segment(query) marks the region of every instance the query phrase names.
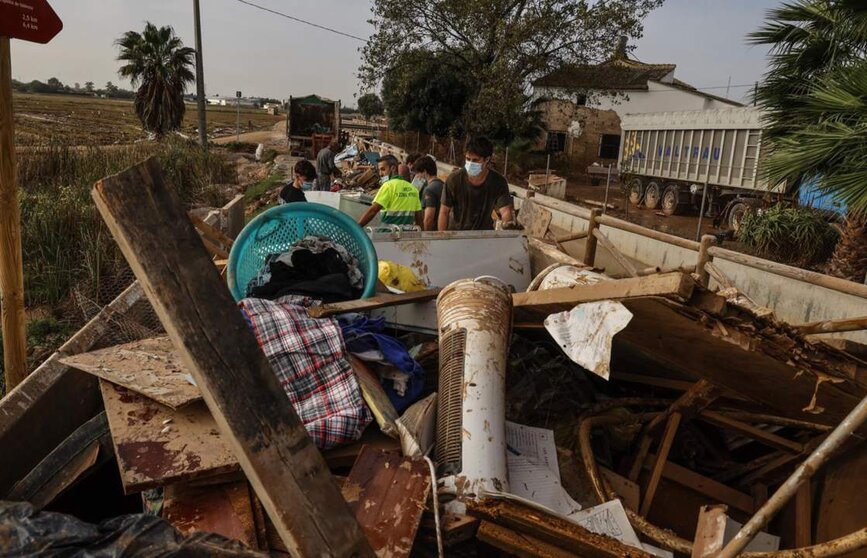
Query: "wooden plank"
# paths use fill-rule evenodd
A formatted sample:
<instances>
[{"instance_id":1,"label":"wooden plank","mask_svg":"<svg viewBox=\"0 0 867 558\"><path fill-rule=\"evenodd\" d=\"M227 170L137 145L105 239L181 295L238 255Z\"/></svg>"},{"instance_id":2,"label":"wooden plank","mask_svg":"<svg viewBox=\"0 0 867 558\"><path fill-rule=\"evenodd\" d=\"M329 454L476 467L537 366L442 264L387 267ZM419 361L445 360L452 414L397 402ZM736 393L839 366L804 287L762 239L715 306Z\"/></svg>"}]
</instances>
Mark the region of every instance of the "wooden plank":
<instances>
[{"instance_id":1,"label":"wooden plank","mask_svg":"<svg viewBox=\"0 0 867 558\"><path fill-rule=\"evenodd\" d=\"M637 269L627 257L621 253L607 237L598 228L593 231L593 234L601 245L604 247L615 260L626 272L629 277L638 277L639 274Z\"/></svg>"},{"instance_id":2,"label":"wooden plank","mask_svg":"<svg viewBox=\"0 0 867 558\"><path fill-rule=\"evenodd\" d=\"M628 546L615 539L593 533L572 522L513 501L488 499L479 501L469 501L467 505L469 514L484 520L513 530L523 534L528 534L544 542L569 551L583 558L651 558L650 554L642 550Z\"/></svg>"},{"instance_id":3,"label":"wooden plank","mask_svg":"<svg viewBox=\"0 0 867 558\"><path fill-rule=\"evenodd\" d=\"M828 333L834 333L856 331L867 329L867 317L858 317L856 318L851 318L832 320L817 321L793 326L799 330L799 332L805 335Z\"/></svg>"},{"instance_id":4,"label":"wooden plank","mask_svg":"<svg viewBox=\"0 0 867 558\"><path fill-rule=\"evenodd\" d=\"M238 462L205 405L199 402L177 410L173 410L120 386L100 379L100 385L124 490L128 494L180 481L187 481L204 476L237 470Z\"/></svg>"},{"instance_id":5,"label":"wooden plank","mask_svg":"<svg viewBox=\"0 0 867 558\"><path fill-rule=\"evenodd\" d=\"M588 237L585 243L583 260L584 264L591 267L595 265L595 258L597 247L597 238L594 232L598 230L601 217L601 211L598 209L592 209L590 213L587 233L588 231Z\"/></svg>"},{"instance_id":6,"label":"wooden plank","mask_svg":"<svg viewBox=\"0 0 867 558\"><path fill-rule=\"evenodd\" d=\"M378 375L370 370L364 362L352 354L348 354L348 358L357 379L362 392L362 396L373 414L376 421L382 431L393 438L399 438L396 422L400 416L383 388L382 383Z\"/></svg>"},{"instance_id":7,"label":"wooden plank","mask_svg":"<svg viewBox=\"0 0 867 558\"><path fill-rule=\"evenodd\" d=\"M600 282L592 285L583 285L513 294L513 303L516 321L530 321L533 316L540 317L571 309L580 303L604 300L622 300L647 297L673 297L683 300L688 300L692 293L695 283L689 275L681 273L670 273L657 275Z\"/></svg>"},{"instance_id":8,"label":"wooden plank","mask_svg":"<svg viewBox=\"0 0 867 558\"><path fill-rule=\"evenodd\" d=\"M695 541L693 547L691 558L708 558L718 553L723 547L725 543L725 530L727 521L726 514L727 508L723 505L709 505L700 507L699 516L696 531Z\"/></svg>"},{"instance_id":9,"label":"wooden plank","mask_svg":"<svg viewBox=\"0 0 867 558\"><path fill-rule=\"evenodd\" d=\"M84 423L102 411L102 403L96 378L59 363L61 357L89 350L108 332L117 327L117 320L143 298L143 291L135 282L103 309L67 341L20 384L0 400L0 445L5 455L15 455L15 460L6 460L0 468L0 496L4 496L13 485L32 471L34 467Z\"/></svg>"},{"instance_id":10,"label":"wooden plank","mask_svg":"<svg viewBox=\"0 0 867 558\"><path fill-rule=\"evenodd\" d=\"M206 237L202 236L200 240L211 255L219 259L228 259L229 253L214 242Z\"/></svg>"},{"instance_id":11,"label":"wooden plank","mask_svg":"<svg viewBox=\"0 0 867 558\"><path fill-rule=\"evenodd\" d=\"M238 482L207 486L194 486L183 483L170 485L165 488L162 516L179 531L184 535L200 532L210 532L241 541L252 549L260 549L257 535L255 517L248 483L244 480Z\"/></svg>"},{"instance_id":12,"label":"wooden plank","mask_svg":"<svg viewBox=\"0 0 867 558\"><path fill-rule=\"evenodd\" d=\"M21 228L21 216L18 192L12 97L11 49L9 37L0 37L0 217L0 294L2 305L0 312L0 329L3 333L2 337L5 383L7 392L20 383L28 376L26 326Z\"/></svg>"},{"instance_id":13,"label":"wooden plank","mask_svg":"<svg viewBox=\"0 0 867 558\"><path fill-rule=\"evenodd\" d=\"M397 453L387 453L365 447L350 472L343 492L349 505L377 556L384 558L394 558L409 557L431 487L430 469L423 459L406 458Z\"/></svg>"},{"instance_id":14,"label":"wooden plank","mask_svg":"<svg viewBox=\"0 0 867 558\"><path fill-rule=\"evenodd\" d=\"M650 510L665 465L675 436L683 416L678 412L674 412L669 418L660 444L658 453L651 468L651 475L641 502L640 511L640 515L647 517Z\"/></svg>"},{"instance_id":15,"label":"wooden plank","mask_svg":"<svg viewBox=\"0 0 867 558\"><path fill-rule=\"evenodd\" d=\"M693 386L695 382L687 380L680 380L662 377L639 374L627 373L619 371L612 371L611 380L631 383L635 383L668 389L679 391L687 391Z\"/></svg>"},{"instance_id":16,"label":"wooden plank","mask_svg":"<svg viewBox=\"0 0 867 558\"><path fill-rule=\"evenodd\" d=\"M601 475L611 488L621 499L624 506L629 509L635 511L639 510L640 496L640 488L638 484L604 467L599 466L599 470Z\"/></svg>"},{"instance_id":17,"label":"wooden plank","mask_svg":"<svg viewBox=\"0 0 867 558\"><path fill-rule=\"evenodd\" d=\"M799 454L804 451L804 445L787 439L749 424L734 419L713 411L706 410L701 413L701 419L722 428L736 432L775 448L792 453Z\"/></svg>"},{"instance_id":18,"label":"wooden plank","mask_svg":"<svg viewBox=\"0 0 867 558\"><path fill-rule=\"evenodd\" d=\"M727 317L724 322L713 318L707 314L664 298L627 299L622 302L633 315L629 325L614 338L615 348L624 347L637 352L647 361L648 369L656 366L690 377L707 380L725 389L767 406L782 416L833 425L842 420L867 392L865 388L854 382L848 376L855 361L847 355L810 344L790 334L785 326L776 326L771 322L759 321L744 311ZM670 349L689 346L689 351Z\"/></svg>"},{"instance_id":19,"label":"wooden plank","mask_svg":"<svg viewBox=\"0 0 867 558\"><path fill-rule=\"evenodd\" d=\"M201 232L205 234L213 241L222 245L227 251L231 248L234 242L233 239L228 236L218 229L210 225L199 217L191 214L188 214L195 227Z\"/></svg>"},{"instance_id":20,"label":"wooden plank","mask_svg":"<svg viewBox=\"0 0 867 558\"><path fill-rule=\"evenodd\" d=\"M662 471L663 478L674 482L710 498L715 503L723 504L751 515L755 510L755 499L751 496L672 462L667 462ZM650 454L644 464L644 468L650 468L655 459L654 455Z\"/></svg>"},{"instance_id":21,"label":"wooden plank","mask_svg":"<svg viewBox=\"0 0 867 558\"><path fill-rule=\"evenodd\" d=\"M812 545L812 483L808 478L800 487L797 492L795 498L795 547L800 548Z\"/></svg>"},{"instance_id":22,"label":"wooden plank","mask_svg":"<svg viewBox=\"0 0 867 558\"><path fill-rule=\"evenodd\" d=\"M13 501L26 501L41 510L80 478L98 462L106 462L114 458L114 454L106 417L103 412L82 425L50 453L25 477L15 485L5 499Z\"/></svg>"},{"instance_id":23,"label":"wooden plank","mask_svg":"<svg viewBox=\"0 0 867 558\"><path fill-rule=\"evenodd\" d=\"M93 197L100 212L196 382L223 435L292 555L370 555L370 548L319 453L285 395L269 363L229 293L171 187L163 177L154 158L95 184Z\"/></svg>"},{"instance_id":24,"label":"wooden plank","mask_svg":"<svg viewBox=\"0 0 867 558\"><path fill-rule=\"evenodd\" d=\"M422 291L397 294L380 294L369 298L321 305L308 308L308 315L313 318L325 318L340 314L354 312L362 312L387 307L409 304L427 302L436 298L441 290L439 287Z\"/></svg>"},{"instance_id":25,"label":"wooden plank","mask_svg":"<svg viewBox=\"0 0 867 558\"><path fill-rule=\"evenodd\" d=\"M575 558L575 554L567 550L558 547L526 534L523 534L488 521L482 521L477 532L478 540L490 546L517 557L522 558Z\"/></svg>"},{"instance_id":26,"label":"wooden plank","mask_svg":"<svg viewBox=\"0 0 867 558\"><path fill-rule=\"evenodd\" d=\"M122 386L174 409L202 399L200 390L187 379L188 374L178 354L168 337L157 337L63 358L62 363Z\"/></svg>"},{"instance_id":27,"label":"wooden plank","mask_svg":"<svg viewBox=\"0 0 867 558\"><path fill-rule=\"evenodd\" d=\"M522 204L518 216L518 222L523 226L525 234L534 238L541 239L545 237L552 220L552 213L547 209L538 205L532 200L525 200Z\"/></svg>"}]
</instances>

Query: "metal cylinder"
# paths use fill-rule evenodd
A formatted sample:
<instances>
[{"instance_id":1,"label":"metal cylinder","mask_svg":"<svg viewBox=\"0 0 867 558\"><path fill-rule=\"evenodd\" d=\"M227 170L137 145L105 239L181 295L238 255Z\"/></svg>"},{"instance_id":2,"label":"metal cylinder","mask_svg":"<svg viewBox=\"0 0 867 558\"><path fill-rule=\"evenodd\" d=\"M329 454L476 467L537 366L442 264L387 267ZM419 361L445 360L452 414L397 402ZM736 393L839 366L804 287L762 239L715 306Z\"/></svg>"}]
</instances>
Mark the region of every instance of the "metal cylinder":
<instances>
[{"instance_id":1,"label":"metal cylinder","mask_svg":"<svg viewBox=\"0 0 867 558\"><path fill-rule=\"evenodd\" d=\"M437 459L443 475L455 475L454 484L458 498L475 498L481 490L509 491L506 449L505 416L505 380L512 316L512 299L509 287L495 277L458 280L442 290L437 301L440 347L440 367L437 430Z\"/></svg>"}]
</instances>

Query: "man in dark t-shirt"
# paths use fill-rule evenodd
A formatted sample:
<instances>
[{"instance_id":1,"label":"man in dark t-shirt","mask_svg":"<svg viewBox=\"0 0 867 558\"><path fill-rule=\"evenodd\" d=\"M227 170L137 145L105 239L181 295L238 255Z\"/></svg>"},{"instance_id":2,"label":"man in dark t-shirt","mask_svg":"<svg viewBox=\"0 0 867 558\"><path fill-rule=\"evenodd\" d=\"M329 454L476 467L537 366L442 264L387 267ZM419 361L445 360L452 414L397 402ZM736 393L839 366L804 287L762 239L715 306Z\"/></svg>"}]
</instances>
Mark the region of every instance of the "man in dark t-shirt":
<instances>
[{"instance_id":1,"label":"man in dark t-shirt","mask_svg":"<svg viewBox=\"0 0 867 558\"><path fill-rule=\"evenodd\" d=\"M437 220L440 208L444 183L437 175L437 164L431 156L423 156L413 163L412 170L415 174L413 184L418 188L422 206L424 231L436 231L438 225Z\"/></svg>"},{"instance_id":2,"label":"man in dark t-shirt","mask_svg":"<svg viewBox=\"0 0 867 558\"><path fill-rule=\"evenodd\" d=\"M447 180L443 193L438 220L438 231L448 230L449 218L453 213L455 230L494 230L492 212L496 211L502 221L508 223L514 221L514 208L506 179L489 166L493 152L493 144L485 137L475 137L468 142L465 155L466 161L464 167L453 172Z\"/></svg>"}]
</instances>

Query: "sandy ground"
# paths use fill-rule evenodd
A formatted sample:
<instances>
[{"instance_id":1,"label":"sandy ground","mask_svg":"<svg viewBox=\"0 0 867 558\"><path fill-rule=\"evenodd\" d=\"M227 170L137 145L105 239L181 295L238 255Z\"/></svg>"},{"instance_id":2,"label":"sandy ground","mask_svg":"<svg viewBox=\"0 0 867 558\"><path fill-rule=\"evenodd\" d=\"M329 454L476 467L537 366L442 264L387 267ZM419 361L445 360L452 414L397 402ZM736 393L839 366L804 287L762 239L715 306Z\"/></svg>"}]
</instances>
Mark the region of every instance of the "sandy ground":
<instances>
[{"instance_id":1,"label":"sandy ground","mask_svg":"<svg viewBox=\"0 0 867 558\"><path fill-rule=\"evenodd\" d=\"M271 148L277 150L286 150L286 123L284 120L273 125L270 130L258 131L240 134L240 137L233 134L217 138L212 141L216 144L222 145L238 141L249 143L264 144L266 148Z\"/></svg>"}]
</instances>

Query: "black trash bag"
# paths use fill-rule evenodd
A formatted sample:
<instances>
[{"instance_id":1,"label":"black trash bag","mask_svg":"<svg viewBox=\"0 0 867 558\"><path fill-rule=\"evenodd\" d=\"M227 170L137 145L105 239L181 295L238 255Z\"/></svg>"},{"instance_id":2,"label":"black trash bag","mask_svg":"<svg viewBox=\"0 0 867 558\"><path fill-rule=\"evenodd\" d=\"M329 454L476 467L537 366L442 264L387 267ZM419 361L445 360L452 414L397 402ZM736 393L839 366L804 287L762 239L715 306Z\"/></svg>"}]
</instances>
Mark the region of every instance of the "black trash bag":
<instances>
[{"instance_id":1,"label":"black trash bag","mask_svg":"<svg viewBox=\"0 0 867 558\"><path fill-rule=\"evenodd\" d=\"M72 516L51 512L37 512L29 503L0 501L0 556L16 557L111 558L117 557L156 558L182 557L261 558L269 554L251 550L242 543L216 534L201 532L185 537L165 521L153 515L135 514L115 517L96 525L84 522Z\"/></svg>"}]
</instances>

